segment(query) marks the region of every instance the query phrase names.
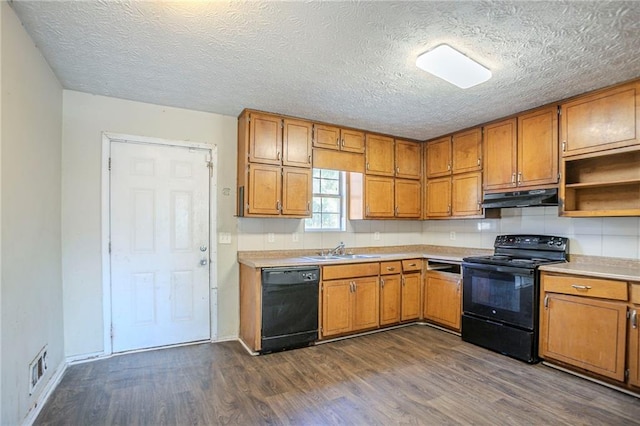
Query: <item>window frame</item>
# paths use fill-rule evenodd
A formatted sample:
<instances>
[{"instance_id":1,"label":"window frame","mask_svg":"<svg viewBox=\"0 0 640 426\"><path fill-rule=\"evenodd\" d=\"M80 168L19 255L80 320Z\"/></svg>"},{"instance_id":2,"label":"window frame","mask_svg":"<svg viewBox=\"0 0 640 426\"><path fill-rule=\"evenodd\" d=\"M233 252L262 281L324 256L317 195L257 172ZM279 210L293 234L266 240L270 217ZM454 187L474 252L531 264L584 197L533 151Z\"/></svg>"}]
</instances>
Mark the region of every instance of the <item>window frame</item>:
<instances>
[{"instance_id":1,"label":"window frame","mask_svg":"<svg viewBox=\"0 0 640 426\"><path fill-rule=\"evenodd\" d=\"M338 173L338 194L328 194L320 192L312 192L311 215L313 216L304 220L304 232L344 232L346 229L346 197L347 193L346 184L346 172L337 170L314 168L312 171L312 187L313 189L313 184L316 180L320 181L318 188L322 189L321 180L329 180L329 178L322 178L322 170L333 171ZM336 215L336 212L313 211L313 198L335 199L339 200L340 210L337 214L339 215L339 226L337 227L326 228L322 227L322 215ZM320 227L313 227L309 225L313 219L314 214L320 214ZM313 172L317 170L320 171L320 176L316 177ZM319 203L322 207L322 202Z\"/></svg>"}]
</instances>

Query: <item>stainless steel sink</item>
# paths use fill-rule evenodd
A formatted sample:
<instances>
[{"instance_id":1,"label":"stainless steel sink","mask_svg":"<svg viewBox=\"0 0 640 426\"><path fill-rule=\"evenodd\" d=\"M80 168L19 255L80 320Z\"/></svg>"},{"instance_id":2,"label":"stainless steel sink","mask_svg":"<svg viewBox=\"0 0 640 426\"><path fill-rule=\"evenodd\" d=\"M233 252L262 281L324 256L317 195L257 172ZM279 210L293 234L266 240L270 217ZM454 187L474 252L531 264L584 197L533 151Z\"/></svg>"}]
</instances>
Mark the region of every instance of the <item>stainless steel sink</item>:
<instances>
[{"instance_id":1,"label":"stainless steel sink","mask_svg":"<svg viewBox=\"0 0 640 426\"><path fill-rule=\"evenodd\" d=\"M317 261L327 261L333 260L356 259L379 258L379 255L361 254L345 254L343 255L325 255L305 256L302 258Z\"/></svg>"}]
</instances>

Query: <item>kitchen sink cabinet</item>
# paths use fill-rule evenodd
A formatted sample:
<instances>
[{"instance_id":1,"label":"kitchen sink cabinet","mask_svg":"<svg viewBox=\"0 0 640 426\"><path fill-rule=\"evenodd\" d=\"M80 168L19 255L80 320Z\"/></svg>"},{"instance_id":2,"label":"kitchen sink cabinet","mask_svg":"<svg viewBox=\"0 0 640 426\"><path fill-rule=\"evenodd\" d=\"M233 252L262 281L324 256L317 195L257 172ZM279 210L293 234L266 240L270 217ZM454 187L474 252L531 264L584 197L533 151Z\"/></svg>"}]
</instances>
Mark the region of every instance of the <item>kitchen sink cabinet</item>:
<instances>
[{"instance_id":1,"label":"kitchen sink cabinet","mask_svg":"<svg viewBox=\"0 0 640 426\"><path fill-rule=\"evenodd\" d=\"M401 261L390 261L388 262L381 262L380 273L380 326L395 324L400 322L401 318Z\"/></svg>"},{"instance_id":2,"label":"kitchen sink cabinet","mask_svg":"<svg viewBox=\"0 0 640 426\"><path fill-rule=\"evenodd\" d=\"M355 153L365 153L365 133L361 131L341 128L336 126L321 124L313 124L313 146L316 147Z\"/></svg>"},{"instance_id":3,"label":"kitchen sink cabinet","mask_svg":"<svg viewBox=\"0 0 640 426\"><path fill-rule=\"evenodd\" d=\"M321 337L325 338L374 328L378 327L380 315L379 305L380 301L379 288L379 263L362 263L350 265L332 265L323 267L322 296L322 304Z\"/></svg>"},{"instance_id":4,"label":"kitchen sink cabinet","mask_svg":"<svg viewBox=\"0 0 640 426\"><path fill-rule=\"evenodd\" d=\"M575 98L561 104L561 116L560 121L562 152L563 157L632 146L640 144L640 81L635 81Z\"/></svg>"},{"instance_id":5,"label":"kitchen sink cabinet","mask_svg":"<svg viewBox=\"0 0 640 426\"><path fill-rule=\"evenodd\" d=\"M540 335L539 353L543 359L560 361L565 364L621 382L625 381L625 364L627 344L627 282L589 278L571 275L559 275L543 272L541 276Z\"/></svg>"},{"instance_id":6,"label":"kitchen sink cabinet","mask_svg":"<svg viewBox=\"0 0 640 426\"><path fill-rule=\"evenodd\" d=\"M424 318L437 324L456 331L460 331L461 325L461 277L459 271L459 265L428 263L424 286Z\"/></svg>"},{"instance_id":7,"label":"kitchen sink cabinet","mask_svg":"<svg viewBox=\"0 0 640 426\"><path fill-rule=\"evenodd\" d=\"M366 134L365 141L365 164L366 174L382 176L388 176L393 177L395 174L394 138L373 134Z\"/></svg>"}]
</instances>

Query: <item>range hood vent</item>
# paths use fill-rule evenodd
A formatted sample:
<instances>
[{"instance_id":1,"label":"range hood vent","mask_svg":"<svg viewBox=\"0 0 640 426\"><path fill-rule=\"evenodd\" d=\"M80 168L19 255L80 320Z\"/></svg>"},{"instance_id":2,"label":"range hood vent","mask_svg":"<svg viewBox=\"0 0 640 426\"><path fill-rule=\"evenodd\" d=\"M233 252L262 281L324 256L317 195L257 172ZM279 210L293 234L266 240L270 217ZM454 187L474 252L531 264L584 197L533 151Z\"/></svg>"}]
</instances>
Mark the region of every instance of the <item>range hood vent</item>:
<instances>
[{"instance_id":1,"label":"range hood vent","mask_svg":"<svg viewBox=\"0 0 640 426\"><path fill-rule=\"evenodd\" d=\"M547 189L498 193L485 194L482 206L484 208L498 208L521 207L552 206L558 205L558 192L557 188Z\"/></svg>"}]
</instances>

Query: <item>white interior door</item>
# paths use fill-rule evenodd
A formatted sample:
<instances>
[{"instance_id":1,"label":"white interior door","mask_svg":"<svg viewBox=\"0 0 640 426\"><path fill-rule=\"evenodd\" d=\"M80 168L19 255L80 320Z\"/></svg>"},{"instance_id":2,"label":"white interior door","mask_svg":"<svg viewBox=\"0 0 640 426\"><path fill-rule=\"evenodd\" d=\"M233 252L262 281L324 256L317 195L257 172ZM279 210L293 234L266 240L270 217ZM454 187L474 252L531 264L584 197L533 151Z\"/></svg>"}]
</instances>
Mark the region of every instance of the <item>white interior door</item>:
<instances>
[{"instance_id":1,"label":"white interior door","mask_svg":"<svg viewBox=\"0 0 640 426\"><path fill-rule=\"evenodd\" d=\"M210 154L209 150L165 145L143 144L111 141L111 182L110 189L112 348L114 352L119 352L210 339L209 270L210 266L209 241L209 191L210 173L208 165Z\"/></svg>"}]
</instances>

